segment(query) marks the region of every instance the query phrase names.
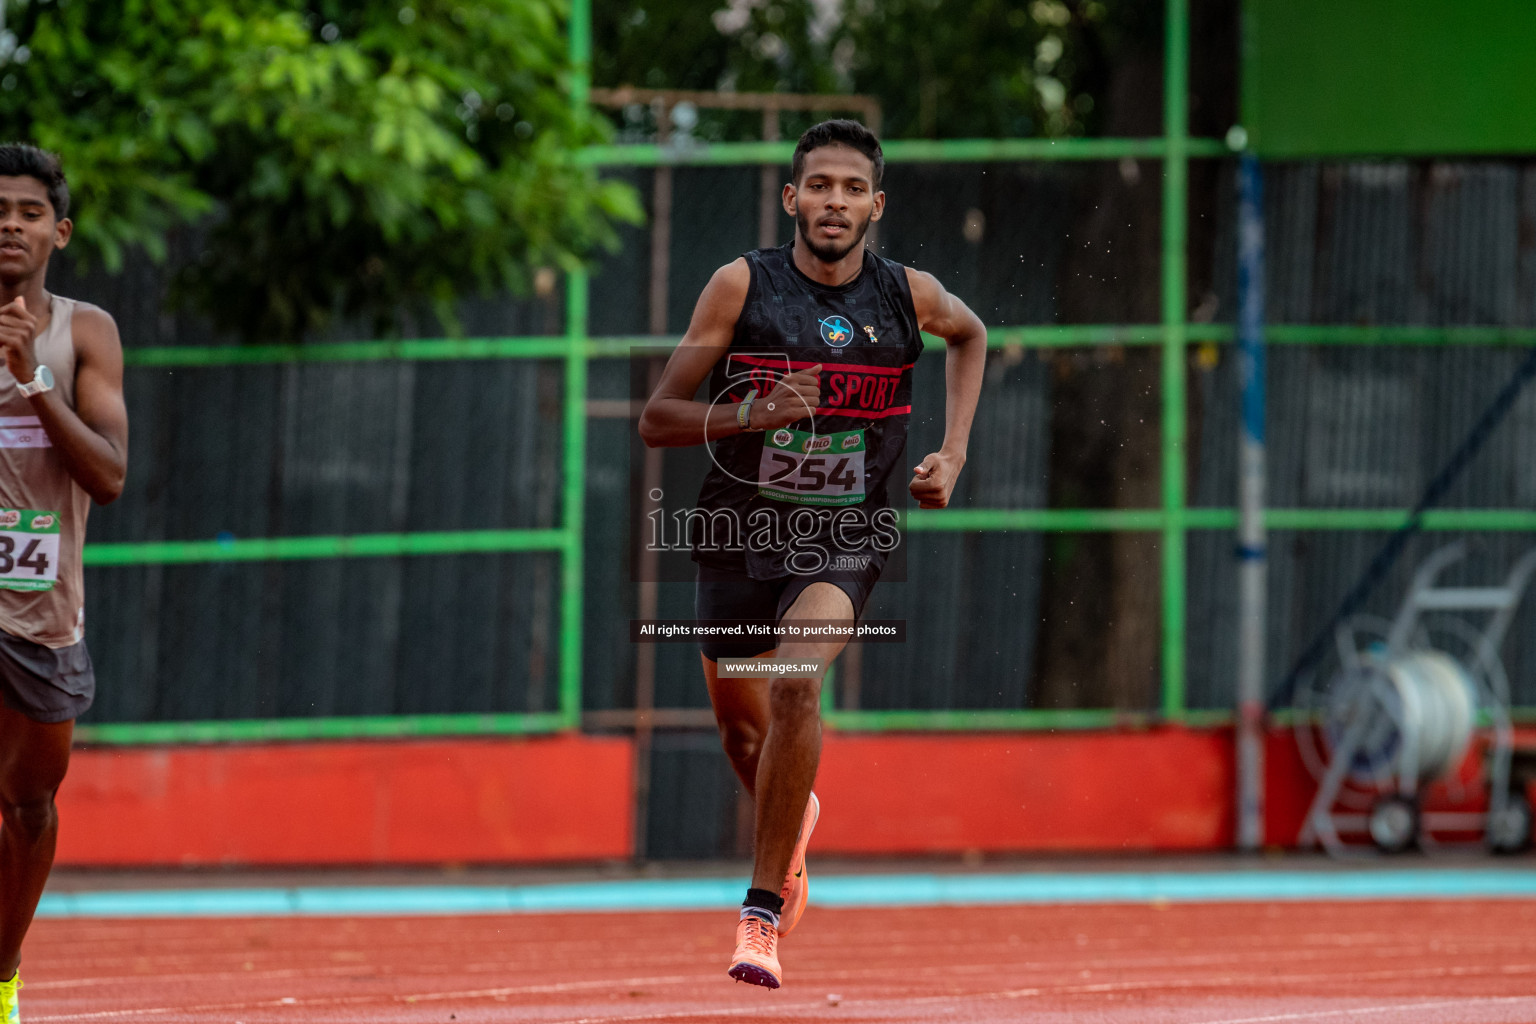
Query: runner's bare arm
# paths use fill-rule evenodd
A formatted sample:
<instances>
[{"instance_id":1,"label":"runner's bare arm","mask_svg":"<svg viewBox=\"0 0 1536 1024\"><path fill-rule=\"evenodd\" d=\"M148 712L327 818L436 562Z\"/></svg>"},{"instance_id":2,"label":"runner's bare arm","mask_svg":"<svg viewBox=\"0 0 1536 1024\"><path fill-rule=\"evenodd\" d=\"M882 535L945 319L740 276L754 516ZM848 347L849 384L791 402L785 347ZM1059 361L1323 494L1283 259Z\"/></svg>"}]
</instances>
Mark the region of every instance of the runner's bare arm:
<instances>
[{"instance_id":1,"label":"runner's bare arm","mask_svg":"<svg viewBox=\"0 0 1536 1024\"><path fill-rule=\"evenodd\" d=\"M986 329L981 320L958 298L950 293L930 274L907 268L907 274L920 329L946 339L946 425L944 441L940 450L925 457L915 469L909 489L922 508L945 508L948 503L959 474L966 461L971 427L984 373L986 352Z\"/></svg>"},{"instance_id":2,"label":"runner's bare arm","mask_svg":"<svg viewBox=\"0 0 1536 1024\"><path fill-rule=\"evenodd\" d=\"M737 420L737 402L722 402L713 406L693 399L699 387L731 344L750 284L750 272L744 258L718 269L700 296L687 332L671 357L639 420L639 432L647 447L676 447L696 445L742 432ZM771 429L803 418L805 405L815 408L819 403L818 367L785 375L767 395L760 397L751 409L751 427ZM786 401L792 394L799 399Z\"/></svg>"},{"instance_id":3,"label":"runner's bare arm","mask_svg":"<svg viewBox=\"0 0 1536 1024\"><path fill-rule=\"evenodd\" d=\"M126 476L128 421L123 394L123 356L116 324L105 311L81 304L72 318L76 358L74 390L75 408L71 409L57 388L29 399L67 471L98 504L108 504L121 494Z\"/></svg>"}]
</instances>

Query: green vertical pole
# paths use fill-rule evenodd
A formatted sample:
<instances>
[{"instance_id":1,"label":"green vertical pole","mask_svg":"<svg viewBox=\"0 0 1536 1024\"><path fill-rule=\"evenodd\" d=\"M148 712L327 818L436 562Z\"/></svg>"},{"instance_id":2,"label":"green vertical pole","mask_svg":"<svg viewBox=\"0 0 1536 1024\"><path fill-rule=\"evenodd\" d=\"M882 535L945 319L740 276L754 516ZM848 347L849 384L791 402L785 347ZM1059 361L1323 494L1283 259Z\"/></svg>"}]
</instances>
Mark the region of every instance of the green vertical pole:
<instances>
[{"instance_id":1,"label":"green vertical pole","mask_svg":"<svg viewBox=\"0 0 1536 1024\"><path fill-rule=\"evenodd\" d=\"M1162 215L1162 267L1163 379L1162 452L1164 525L1162 535L1162 712L1169 719L1181 719L1185 709L1186 528L1185 518L1186 376L1186 289L1188 0L1166 0L1165 79L1165 148Z\"/></svg>"},{"instance_id":2,"label":"green vertical pole","mask_svg":"<svg viewBox=\"0 0 1536 1024\"><path fill-rule=\"evenodd\" d=\"M579 727L582 701L581 681L583 651L584 511L587 362L585 339L589 280L585 271L574 271L568 275L566 310L569 347L565 360L563 499L563 545L561 559L560 711L565 728Z\"/></svg>"},{"instance_id":3,"label":"green vertical pole","mask_svg":"<svg viewBox=\"0 0 1536 1024\"><path fill-rule=\"evenodd\" d=\"M570 730L579 727L582 703L585 443L586 431L588 276L583 269L568 274L566 297L566 337L568 345L565 360L563 496L562 523L564 539L561 560L560 666L559 700L562 725ZM591 0L572 0L569 23L569 53L571 61L571 104L580 112L585 112L589 91L589 70L591 51Z\"/></svg>"},{"instance_id":4,"label":"green vertical pole","mask_svg":"<svg viewBox=\"0 0 1536 1024\"><path fill-rule=\"evenodd\" d=\"M571 103L580 113L584 113L589 99L590 83L590 68L592 45L591 0L571 0L568 44L572 70L570 93Z\"/></svg>"}]
</instances>

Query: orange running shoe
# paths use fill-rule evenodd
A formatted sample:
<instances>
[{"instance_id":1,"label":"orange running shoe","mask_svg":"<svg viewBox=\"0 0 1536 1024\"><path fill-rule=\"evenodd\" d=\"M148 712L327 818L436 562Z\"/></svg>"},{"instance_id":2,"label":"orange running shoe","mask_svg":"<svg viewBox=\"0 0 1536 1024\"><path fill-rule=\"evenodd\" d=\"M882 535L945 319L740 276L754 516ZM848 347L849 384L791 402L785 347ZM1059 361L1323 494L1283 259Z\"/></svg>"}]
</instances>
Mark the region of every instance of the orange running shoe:
<instances>
[{"instance_id":1,"label":"orange running shoe","mask_svg":"<svg viewBox=\"0 0 1536 1024\"><path fill-rule=\"evenodd\" d=\"M780 988L782 971L776 952L778 933L772 924L762 918L749 914L741 919L737 931L737 946L728 973L733 979L772 989Z\"/></svg>"},{"instance_id":2,"label":"orange running shoe","mask_svg":"<svg viewBox=\"0 0 1536 1024\"><path fill-rule=\"evenodd\" d=\"M804 814L798 838L792 856L790 866L779 895L784 901L780 919L779 935L787 935L797 924L807 904L808 898L808 878L805 861L807 846L819 816L819 801L814 792L810 795Z\"/></svg>"}]
</instances>

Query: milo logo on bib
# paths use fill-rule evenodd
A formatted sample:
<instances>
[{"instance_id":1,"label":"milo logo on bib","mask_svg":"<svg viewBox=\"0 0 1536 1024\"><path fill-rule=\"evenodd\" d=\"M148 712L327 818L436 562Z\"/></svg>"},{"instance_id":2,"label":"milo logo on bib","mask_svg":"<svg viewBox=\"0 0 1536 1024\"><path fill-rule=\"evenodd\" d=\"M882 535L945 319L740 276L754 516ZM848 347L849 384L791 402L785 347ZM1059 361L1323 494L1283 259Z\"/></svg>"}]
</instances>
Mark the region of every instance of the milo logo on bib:
<instances>
[{"instance_id":1,"label":"milo logo on bib","mask_svg":"<svg viewBox=\"0 0 1536 1024\"><path fill-rule=\"evenodd\" d=\"M759 472L759 495L775 500L805 505L836 506L858 504L866 499L864 434L862 430L821 434L784 428L765 436Z\"/></svg>"}]
</instances>

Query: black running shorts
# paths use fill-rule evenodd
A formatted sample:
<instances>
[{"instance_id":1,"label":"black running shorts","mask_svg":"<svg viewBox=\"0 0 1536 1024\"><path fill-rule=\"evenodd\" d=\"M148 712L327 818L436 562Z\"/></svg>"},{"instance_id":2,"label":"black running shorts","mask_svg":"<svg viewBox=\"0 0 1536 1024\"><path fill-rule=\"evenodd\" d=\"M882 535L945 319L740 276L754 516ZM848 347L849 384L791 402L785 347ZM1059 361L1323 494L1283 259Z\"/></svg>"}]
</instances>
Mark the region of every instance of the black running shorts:
<instances>
[{"instance_id":1,"label":"black running shorts","mask_svg":"<svg viewBox=\"0 0 1536 1024\"><path fill-rule=\"evenodd\" d=\"M0 631L0 698L7 707L41 723L57 723L76 719L92 706L95 690L94 668L84 640L67 647L55 649Z\"/></svg>"},{"instance_id":2,"label":"black running shorts","mask_svg":"<svg viewBox=\"0 0 1536 1024\"><path fill-rule=\"evenodd\" d=\"M860 617L879 574L878 569L872 567L861 572L838 571L819 575L788 575L766 580L754 580L746 574L699 565L696 594L696 619L701 622L748 622L779 623L804 589L817 582L829 582L843 590L851 599L855 621ZM753 657L772 651L777 645L771 637L741 639L707 639L700 642L702 654L709 659Z\"/></svg>"}]
</instances>

